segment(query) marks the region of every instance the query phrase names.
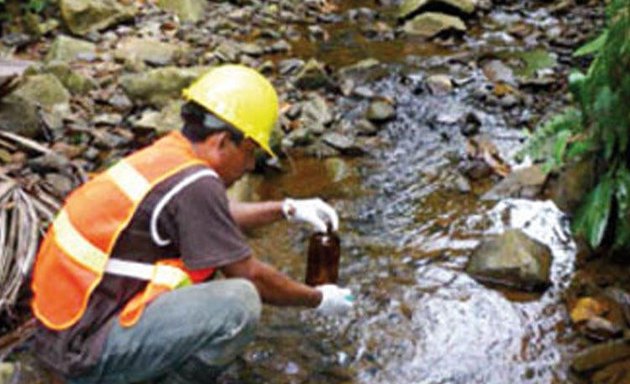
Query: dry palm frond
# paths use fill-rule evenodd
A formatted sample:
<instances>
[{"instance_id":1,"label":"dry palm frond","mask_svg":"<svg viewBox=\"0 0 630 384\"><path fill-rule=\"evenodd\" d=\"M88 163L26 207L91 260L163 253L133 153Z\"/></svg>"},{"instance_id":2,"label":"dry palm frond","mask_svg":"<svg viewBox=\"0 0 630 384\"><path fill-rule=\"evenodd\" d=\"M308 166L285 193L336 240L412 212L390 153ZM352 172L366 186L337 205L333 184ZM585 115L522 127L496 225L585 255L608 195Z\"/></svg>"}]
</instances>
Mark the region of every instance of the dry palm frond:
<instances>
[{"instance_id":1,"label":"dry palm frond","mask_svg":"<svg viewBox=\"0 0 630 384\"><path fill-rule=\"evenodd\" d=\"M27 193L17 181L7 176L0 176L0 313L8 311L15 305L20 289L25 282L32 266L37 251L40 235L45 223L49 223L60 204L56 199L40 189L34 188L35 193Z\"/></svg>"}]
</instances>

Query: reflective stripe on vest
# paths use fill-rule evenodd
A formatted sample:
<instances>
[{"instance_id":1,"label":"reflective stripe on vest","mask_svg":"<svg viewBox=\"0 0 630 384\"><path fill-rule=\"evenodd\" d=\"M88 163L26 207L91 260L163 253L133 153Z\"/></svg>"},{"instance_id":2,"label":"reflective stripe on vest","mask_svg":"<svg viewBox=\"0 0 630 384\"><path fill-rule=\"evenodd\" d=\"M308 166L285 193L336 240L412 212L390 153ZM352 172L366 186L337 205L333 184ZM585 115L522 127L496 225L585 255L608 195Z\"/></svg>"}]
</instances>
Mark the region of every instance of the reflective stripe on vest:
<instances>
[{"instance_id":1,"label":"reflective stripe on vest","mask_svg":"<svg viewBox=\"0 0 630 384\"><path fill-rule=\"evenodd\" d=\"M120 234L130 221L143 198L161 181L190 166L204 164L195 155L189 142L177 131L159 140L152 145L124 159L73 192L49 229L40 247L34 269L32 286L34 294L32 308L37 318L49 328L56 330L66 329L76 323L84 313L90 296L106 272L110 254ZM183 264L177 264L160 262L154 269L151 284L171 290L188 280L188 274L182 269ZM199 275L205 276L213 271L209 270Z\"/></svg>"}]
</instances>

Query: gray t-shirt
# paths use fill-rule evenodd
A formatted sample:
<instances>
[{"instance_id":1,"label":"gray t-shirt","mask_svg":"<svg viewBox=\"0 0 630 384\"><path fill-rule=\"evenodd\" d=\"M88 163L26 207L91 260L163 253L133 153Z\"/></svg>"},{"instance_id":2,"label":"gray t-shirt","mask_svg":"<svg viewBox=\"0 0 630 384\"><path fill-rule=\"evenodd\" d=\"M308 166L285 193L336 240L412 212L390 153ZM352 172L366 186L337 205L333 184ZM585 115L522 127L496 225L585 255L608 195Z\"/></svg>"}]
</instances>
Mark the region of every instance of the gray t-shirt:
<instances>
[{"instance_id":1,"label":"gray t-shirt","mask_svg":"<svg viewBox=\"0 0 630 384\"><path fill-rule=\"evenodd\" d=\"M224 266L245 259L251 255L251 249L247 244L243 234L230 213L225 187L219 178L208 176L202 177L182 189L171 198L160 213L157 224L159 238L169 241L168 245L158 246L152 239L150 229L151 216L156 206L165 195L187 177L208 168L201 166L193 166L173 175L156 186L142 201L128 226L123 230L112 252L112 257L149 263L168 258L182 258L188 269L201 269ZM60 332L49 330L40 324L35 340L36 350L41 360L54 369L67 376L75 376L87 371L97 363L112 322L118 320L118 314L130 298L145 287L146 282L135 279L106 274L102 281L91 296L85 313L78 323L66 330Z\"/></svg>"}]
</instances>

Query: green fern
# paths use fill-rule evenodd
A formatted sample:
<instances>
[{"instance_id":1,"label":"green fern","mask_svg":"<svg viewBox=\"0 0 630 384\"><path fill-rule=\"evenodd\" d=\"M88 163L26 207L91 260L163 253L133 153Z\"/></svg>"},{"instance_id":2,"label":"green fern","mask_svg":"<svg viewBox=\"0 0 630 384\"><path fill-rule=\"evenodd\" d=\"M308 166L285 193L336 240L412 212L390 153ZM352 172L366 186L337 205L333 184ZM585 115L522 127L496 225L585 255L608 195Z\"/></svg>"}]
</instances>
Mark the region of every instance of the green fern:
<instances>
[{"instance_id":1,"label":"green fern","mask_svg":"<svg viewBox=\"0 0 630 384\"><path fill-rule=\"evenodd\" d=\"M588 194L574 217L572 228L576 234L584 236L593 247L599 247L609 229L613 235L612 248L630 247L630 147L630 110L627 106L630 96L630 0L613 0L607 8L608 27L595 39L577 50L573 56L595 55L586 75L575 70L569 77L569 88L577 105L566 110L543 125L532 137L526 149L535 159L545 161L545 169L550 170L556 169L574 157L591 154L602 160L603 171L599 181L592 191Z\"/></svg>"}]
</instances>

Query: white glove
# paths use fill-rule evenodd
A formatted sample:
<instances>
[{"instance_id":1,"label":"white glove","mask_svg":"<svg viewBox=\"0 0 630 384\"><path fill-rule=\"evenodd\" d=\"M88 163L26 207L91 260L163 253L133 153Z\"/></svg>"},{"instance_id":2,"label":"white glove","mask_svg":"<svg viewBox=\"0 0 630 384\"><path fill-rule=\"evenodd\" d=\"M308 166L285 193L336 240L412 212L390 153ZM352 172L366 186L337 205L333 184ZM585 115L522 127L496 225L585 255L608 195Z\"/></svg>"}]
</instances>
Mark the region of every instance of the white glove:
<instances>
[{"instance_id":1,"label":"white glove","mask_svg":"<svg viewBox=\"0 0 630 384\"><path fill-rule=\"evenodd\" d=\"M339 286L332 284L326 284L314 287L322 293L322 300L320 304L316 309L317 312L324 315L339 315L343 314L352 308L354 299L349 288L340 288Z\"/></svg>"},{"instance_id":2,"label":"white glove","mask_svg":"<svg viewBox=\"0 0 630 384\"><path fill-rule=\"evenodd\" d=\"M333 208L322 200L318 198L298 200L288 198L283 201L282 208L285 217L290 221L299 221L309 223L314 226L317 231L322 232L327 232L327 223L332 224L332 230L337 231L339 219L337 214Z\"/></svg>"}]
</instances>

